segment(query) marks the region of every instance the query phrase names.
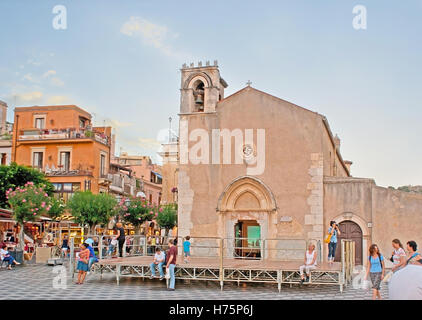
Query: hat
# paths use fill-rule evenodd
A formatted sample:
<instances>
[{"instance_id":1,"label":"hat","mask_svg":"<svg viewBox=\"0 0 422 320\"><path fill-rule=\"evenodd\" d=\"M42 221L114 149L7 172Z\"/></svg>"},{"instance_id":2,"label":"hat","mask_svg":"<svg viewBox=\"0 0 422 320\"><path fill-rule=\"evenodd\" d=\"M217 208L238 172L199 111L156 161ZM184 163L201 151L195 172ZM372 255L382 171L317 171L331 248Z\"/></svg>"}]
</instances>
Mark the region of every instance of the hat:
<instances>
[{"instance_id":1,"label":"hat","mask_svg":"<svg viewBox=\"0 0 422 320\"><path fill-rule=\"evenodd\" d=\"M91 247L93 245L94 241L93 239L89 238L86 240L85 239L85 243L89 244Z\"/></svg>"}]
</instances>

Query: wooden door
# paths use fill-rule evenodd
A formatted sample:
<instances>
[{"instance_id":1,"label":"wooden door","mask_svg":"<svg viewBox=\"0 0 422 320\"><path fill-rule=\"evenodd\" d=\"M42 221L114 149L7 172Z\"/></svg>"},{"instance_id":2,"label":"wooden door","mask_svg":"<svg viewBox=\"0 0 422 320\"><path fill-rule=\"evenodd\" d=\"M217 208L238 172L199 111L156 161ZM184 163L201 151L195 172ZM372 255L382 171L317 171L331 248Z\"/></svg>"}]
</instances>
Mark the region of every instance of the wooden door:
<instances>
[{"instance_id":1,"label":"wooden door","mask_svg":"<svg viewBox=\"0 0 422 320\"><path fill-rule=\"evenodd\" d=\"M363 236L361 228L355 222L349 221L344 221L339 224L339 228L342 235L336 237L338 239L335 257L335 261L341 262L341 239L346 239L355 241L355 265L362 265Z\"/></svg>"}]
</instances>

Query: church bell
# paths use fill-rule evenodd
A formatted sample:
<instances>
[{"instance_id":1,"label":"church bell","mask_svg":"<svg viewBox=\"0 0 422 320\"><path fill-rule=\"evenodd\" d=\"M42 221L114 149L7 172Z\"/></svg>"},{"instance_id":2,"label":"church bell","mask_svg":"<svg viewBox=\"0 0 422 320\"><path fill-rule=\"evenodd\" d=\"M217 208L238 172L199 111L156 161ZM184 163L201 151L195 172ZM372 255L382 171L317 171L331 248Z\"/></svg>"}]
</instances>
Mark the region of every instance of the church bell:
<instances>
[{"instance_id":1,"label":"church bell","mask_svg":"<svg viewBox=\"0 0 422 320\"><path fill-rule=\"evenodd\" d=\"M199 95L196 97L195 104L198 105L203 105L204 103L202 96L203 95Z\"/></svg>"}]
</instances>

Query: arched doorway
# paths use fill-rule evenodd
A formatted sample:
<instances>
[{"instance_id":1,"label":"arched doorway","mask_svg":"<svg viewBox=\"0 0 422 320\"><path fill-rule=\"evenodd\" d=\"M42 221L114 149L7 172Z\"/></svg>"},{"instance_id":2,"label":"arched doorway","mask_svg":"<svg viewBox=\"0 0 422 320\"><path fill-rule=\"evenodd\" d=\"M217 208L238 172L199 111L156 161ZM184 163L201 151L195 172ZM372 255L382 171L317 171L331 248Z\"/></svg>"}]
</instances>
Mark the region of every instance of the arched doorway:
<instances>
[{"instance_id":1,"label":"arched doorway","mask_svg":"<svg viewBox=\"0 0 422 320\"><path fill-rule=\"evenodd\" d=\"M339 223L339 227L341 234L338 239L335 257L335 261L340 262L341 260L341 239L346 239L355 241L355 265L362 265L362 261L363 239L363 235L362 230L357 223L349 220L346 220Z\"/></svg>"},{"instance_id":2,"label":"arched doorway","mask_svg":"<svg viewBox=\"0 0 422 320\"><path fill-rule=\"evenodd\" d=\"M227 240L226 255L234 257L259 258L261 255L261 239L271 238L276 232L276 226L275 221L273 221L276 210L275 198L269 188L260 180L255 177L244 176L236 179L229 184L219 198L217 206L217 211L219 214L219 235Z\"/></svg>"}]
</instances>

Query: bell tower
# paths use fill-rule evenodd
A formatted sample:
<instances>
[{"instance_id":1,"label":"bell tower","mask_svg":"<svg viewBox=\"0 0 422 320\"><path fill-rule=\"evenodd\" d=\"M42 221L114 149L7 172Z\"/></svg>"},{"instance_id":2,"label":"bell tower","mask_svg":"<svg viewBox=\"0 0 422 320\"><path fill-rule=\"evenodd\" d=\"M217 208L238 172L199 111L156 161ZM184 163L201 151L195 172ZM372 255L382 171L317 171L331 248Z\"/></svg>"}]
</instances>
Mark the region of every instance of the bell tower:
<instances>
[{"instance_id":1,"label":"bell tower","mask_svg":"<svg viewBox=\"0 0 422 320\"><path fill-rule=\"evenodd\" d=\"M205 112L203 113L215 112L217 103L224 98L224 90L228 85L220 75L217 60L215 60L213 66L207 60L204 67L200 61L196 67L192 62L189 67L184 63L181 70L181 97L180 114L187 114L196 113Z\"/></svg>"}]
</instances>

